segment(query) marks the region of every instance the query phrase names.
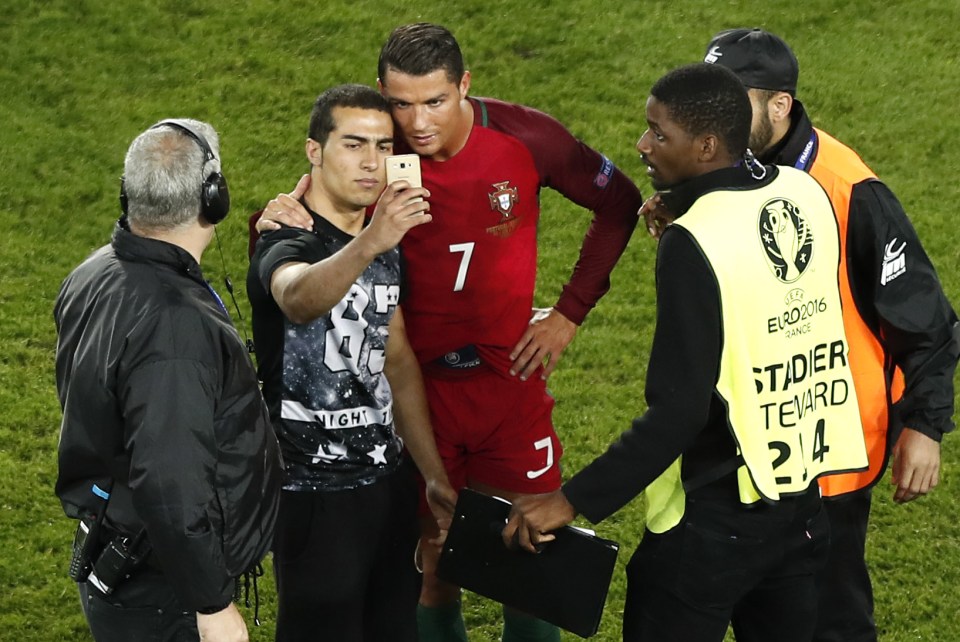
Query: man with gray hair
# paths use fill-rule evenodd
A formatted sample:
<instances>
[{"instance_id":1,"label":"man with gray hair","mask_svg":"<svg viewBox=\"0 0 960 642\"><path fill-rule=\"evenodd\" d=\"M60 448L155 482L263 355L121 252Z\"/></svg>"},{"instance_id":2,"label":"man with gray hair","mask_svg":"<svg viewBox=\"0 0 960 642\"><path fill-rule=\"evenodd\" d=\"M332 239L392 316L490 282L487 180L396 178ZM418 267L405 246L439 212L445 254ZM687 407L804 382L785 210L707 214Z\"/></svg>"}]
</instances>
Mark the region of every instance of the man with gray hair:
<instances>
[{"instance_id":1,"label":"man with gray hair","mask_svg":"<svg viewBox=\"0 0 960 642\"><path fill-rule=\"evenodd\" d=\"M123 211L110 243L90 255L63 283L54 310L58 334L56 369L58 396L63 410L56 491L68 516L80 520L68 575L78 583L84 613L97 642L146 639L240 641L249 639L244 621L232 601L238 577L255 568L270 546L277 511L281 469L279 451L249 358L220 298L201 275L200 257L229 209L229 194L220 167L217 135L210 125L192 120L163 120L139 135L128 148L120 198Z\"/></svg>"}]
</instances>

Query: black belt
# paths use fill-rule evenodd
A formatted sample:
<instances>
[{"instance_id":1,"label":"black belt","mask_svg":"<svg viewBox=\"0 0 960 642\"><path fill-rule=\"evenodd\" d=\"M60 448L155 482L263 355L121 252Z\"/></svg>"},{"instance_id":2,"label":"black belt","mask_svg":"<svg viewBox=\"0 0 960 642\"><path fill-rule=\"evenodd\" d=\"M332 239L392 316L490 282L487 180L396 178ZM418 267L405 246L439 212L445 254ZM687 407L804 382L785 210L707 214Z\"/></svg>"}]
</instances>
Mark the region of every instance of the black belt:
<instances>
[{"instance_id":1,"label":"black belt","mask_svg":"<svg viewBox=\"0 0 960 642\"><path fill-rule=\"evenodd\" d=\"M457 370L465 370L479 367L483 363L479 355L475 345L471 344L449 352L431 362L440 367Z\"/></svg>"}]
</instances>

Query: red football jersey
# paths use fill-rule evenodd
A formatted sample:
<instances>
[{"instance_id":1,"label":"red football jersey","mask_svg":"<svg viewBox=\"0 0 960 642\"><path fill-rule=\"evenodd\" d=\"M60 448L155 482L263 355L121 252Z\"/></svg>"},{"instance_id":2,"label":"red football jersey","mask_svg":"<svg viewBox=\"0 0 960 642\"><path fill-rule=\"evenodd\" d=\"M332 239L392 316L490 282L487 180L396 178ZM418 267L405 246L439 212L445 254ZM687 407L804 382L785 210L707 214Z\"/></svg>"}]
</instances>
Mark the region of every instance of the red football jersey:
<instances>
[{"instance_id":1,"label":"red football jersey","mask_svg":"<svg viewBox=\"0 0 960 642\"><path fill-rule=\"evenodd\" d=\"M555 307L578 325L609 286L609 274L626 245L637 220L636 213L643 201L638 190L607 158L578 141L557 120L530 108L485 98L472 99L476 121L465 147L445 162L421 158L423 183L430 192L432 222L409 230L401 243L406 279L403 305L409 339L422 364L469 345L476 346L481 357L498 371L505 372L510 368L509 353L524 332L530 318L536 277L540 187L549 186L595 214L573 276Z\"/></svg>"}]
</instances>

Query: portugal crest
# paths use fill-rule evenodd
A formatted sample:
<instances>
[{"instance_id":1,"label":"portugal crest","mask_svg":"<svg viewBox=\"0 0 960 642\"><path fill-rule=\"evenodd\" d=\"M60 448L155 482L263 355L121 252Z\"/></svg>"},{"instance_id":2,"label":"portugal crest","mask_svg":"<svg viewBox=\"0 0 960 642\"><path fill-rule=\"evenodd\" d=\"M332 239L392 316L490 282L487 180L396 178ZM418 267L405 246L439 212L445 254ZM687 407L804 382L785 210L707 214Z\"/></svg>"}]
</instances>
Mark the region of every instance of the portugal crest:
<instances>
[{"instance_id":1,"label":"portugal crest","mask_svg":"<svg viewBox=\"0 0 960 642\"><path fill-rule=\"evenodd\" d=\"M492 184L495 191L488 193L491 209L500 213L503 222L510 218L512 213L513 208L518 199L518 193L516 188L509 187L509 181Z\"/></svg>"},{"instance_id":2,"label":"portugal crest","mask_svg":"<svg viewBox=\"0 0 960 642\"><path fill-rule=\"evenodd\" d=\"M813 235L808 222L796 204L786 199L779 198L768 201L761 209L758 224L758 230L768 263L776 277L784 283L791 283L799 279L807 268L813 251Z\"/></svg>"},{"instance_id":3,"label":"portugal crest","mask_svg":"<svg viewBox=\"0 0 960 642\"><path fill-rule=\"evenodd\" d=\"M501 218L497 225L487 228L487 232L496 236L505 237L510 236L517 227L519 220L511 213L519 198L517 188L509 186L509 180L493 184L494 191L488 194L491 209L500 214Z\"/></svg>"}]
</instances>

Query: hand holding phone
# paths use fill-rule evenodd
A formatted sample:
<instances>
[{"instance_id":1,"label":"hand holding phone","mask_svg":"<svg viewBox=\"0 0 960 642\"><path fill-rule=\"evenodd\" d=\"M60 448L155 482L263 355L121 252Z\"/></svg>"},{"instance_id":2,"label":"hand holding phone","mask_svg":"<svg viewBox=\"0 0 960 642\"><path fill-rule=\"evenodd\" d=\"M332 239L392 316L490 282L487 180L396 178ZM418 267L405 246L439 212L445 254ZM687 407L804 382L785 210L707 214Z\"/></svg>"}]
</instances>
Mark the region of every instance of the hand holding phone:
<instances>
[{"instance_id":1,"label":"hand holding phone","mask_svg":"<svg viewBox=\"0 0 960 642\"><path fill-rule=\"evenodd\" d=\"M409 183L411 187L422 187L422 182L420 162L420 157L416 154L407 154L387 157L385 162L386 166L386 179L388 185L398 181L403 180ZM409 200L412 202L418 202L424 200L420 197Z\"/></svg>"}]
</instances>

